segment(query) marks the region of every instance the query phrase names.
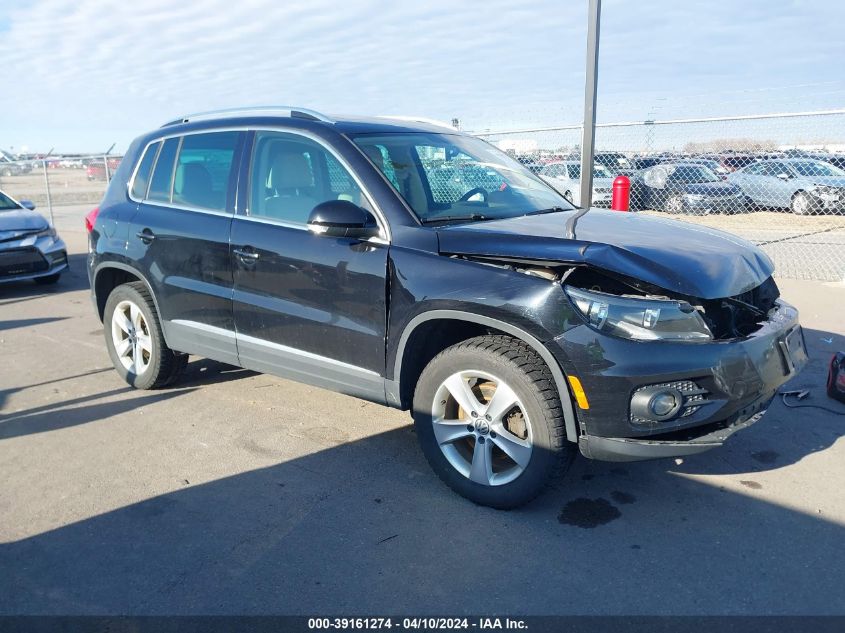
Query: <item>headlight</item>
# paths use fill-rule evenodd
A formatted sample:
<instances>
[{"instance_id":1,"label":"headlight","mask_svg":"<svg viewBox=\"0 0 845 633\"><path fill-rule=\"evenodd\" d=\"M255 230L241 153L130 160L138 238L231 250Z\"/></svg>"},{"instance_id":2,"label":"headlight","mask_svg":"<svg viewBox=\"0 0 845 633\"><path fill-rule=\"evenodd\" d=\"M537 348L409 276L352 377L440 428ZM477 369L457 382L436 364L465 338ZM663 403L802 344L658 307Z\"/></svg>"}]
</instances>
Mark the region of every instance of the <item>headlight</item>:
<instances>
[{"instance_id":1,"label":"headlight","mask_svg":"<svg viewBox=\"0 0 845 633\"><path fill-rule=\"evenodd\" d=\"M705 195L699 194L686 194L686 198L691 201L698 202L702 201L705 199Z\"/></svg>"},{"instance_id":2,"label":"headlight","mask_svg":"<svg viewBox=\"0 0 845 633\"><path fill-rule=\"evenodd\" d=\"M37 238L38 237L56 237L57 233L54 227L49 227L46 229L42 230L35 234Z\"/></svg>"},{"instance_id":3,"label":"headlight","mask_svg":"<svg viewBox=\"0 0 845 633\"><path fill-rule=\"evenodd\" d=\"M712 334L700 314L688 303L683 301L657 300L623 297L569 287L564 288L571 301L592 327L603 332L624 338L639 340L701 341L712 340Z\"/></svg>"}]
</instances>

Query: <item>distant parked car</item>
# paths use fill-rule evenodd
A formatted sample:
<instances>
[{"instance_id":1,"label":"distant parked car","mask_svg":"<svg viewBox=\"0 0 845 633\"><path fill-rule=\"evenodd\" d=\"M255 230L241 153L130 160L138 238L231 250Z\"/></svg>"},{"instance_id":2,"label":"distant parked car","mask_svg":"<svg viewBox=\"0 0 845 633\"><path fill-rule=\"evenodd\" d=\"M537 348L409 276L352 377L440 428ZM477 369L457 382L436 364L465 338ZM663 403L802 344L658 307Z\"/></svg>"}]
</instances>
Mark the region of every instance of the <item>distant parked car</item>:
<instances>
[{"instance_id":1,"label":"distant parked car","mask_svg":"<svg viewBox=\"0 0 845 633\"><path fill-rule=\"evenodd\" d=\"M820 152L808 155L808 158L821 161L826 162L840 169L845 170L845 154L832 154Z\"/></svg>"},{"instance_id":2,"label":"distant parked car","mask_svg":"<svg viewBox=\"0 0 845 633\"><path fill-rule=\"evenodd\" d=\"M648 209L664 211L671 213L687 213L699 215L714 213L731 213L744 212L747 208L747 200L740 187L723 180L707 167L697 163L685 162L661 164L643 171L632 183L631 197L633 209Z\"/></svg>"},{"instance_id":3,"label":"distant parked car","mask_svg":"<svg viewBox=\"0 0 845 633\"><path fill-rule=\"evenodd\" d=\"M740 186L754 204L766 207L789 209L796 215L806 215L814 212L827 211L841 211L845 209L845 171L826 162L804 158L760 161L730 175L728 180Z\"/></svg>"},{"instance_id":4,"label":"distant parked car","mask_svg":"<svg viewBox=\"0 0 845 633\"><path fill-rule=\"evenodd\" d=\"M0 191L0 283L13 281L32 280L40 284L51 284L57 282L63 270L67 268L68 263L65 243L58 236L54 228L50 226L44 217L34 211L35 207L30 201L17 201Z\"/></svg>"},{"instance_id":5,"label":"distant parked car","mask_svg":"<svg viewBox=\"0 0 845 633\"><path fill-rule=\"evenodd\" d=\"M577 207L581 207L580 184L580 178L581 172L580 163L575 161L560 161L545 165L539 175L543 179L550 184L570 202ZM610 207L613 175L603 164L595 163L593 173L593 185L592 206L601 207Z\"/></svg>"},{"instance_id":6,"label":"distant parked car","mask_svg":"<svg viewBox=\"0 0 845 633\"><path fill-rule=\"evenodd\" d=\"M119 166L121 159L120 157L109 157L107 160L109 171L109 178L107 178L104 161L102 159L96 160L91 160L85 167L88 181L101 180L105 181L111 177Z\"/></svg>"},{"instance_id":7,"label":"distant parked car","mask_svg":"<svg viewBox=\"0 0 845 633\"><path fill-rule=\"evenodd\" d=\"M5 152L0 150L0 176L8 177L25 174L30 172L32 168L28 162L16 160L14 156Z\"/></svg>"},{"instance_id":8,"label":"distant parked car","mask_svg":"<svg viewBox=\"0 0 845 633\"><path fill-rule=\"evenodd\" d=\"M660 156L642 156L638 157L634 157L628 160L632 172L643 170L665 162L664 158Z\"/></svg>"},{"instance_id":9,"label":"distant parked car","mask_svg":"<svg viewBox=\"0 0 845 633\"><path fill-rule=\"evenodd\" d=\"M716 174L722 176L730 173L730 170L723 165L720 161L714 159L693 157L694 158L678 159L674 159L663 162L672 163L677 163L696 164L705 166Z\"/></svg>"},{"instance_id":10,"label":"distant parked car","mask_svg":"<svg viewBox=\"0 0 845 633\"><path fill-rule=\"evenodd\" d=\"M630 171L631 165L628 159L624 154L616 152L597 152L594 157L594 162L605 166L610 173L612 178L624 172L626 173Z\"/></svg>"}]
</instances>

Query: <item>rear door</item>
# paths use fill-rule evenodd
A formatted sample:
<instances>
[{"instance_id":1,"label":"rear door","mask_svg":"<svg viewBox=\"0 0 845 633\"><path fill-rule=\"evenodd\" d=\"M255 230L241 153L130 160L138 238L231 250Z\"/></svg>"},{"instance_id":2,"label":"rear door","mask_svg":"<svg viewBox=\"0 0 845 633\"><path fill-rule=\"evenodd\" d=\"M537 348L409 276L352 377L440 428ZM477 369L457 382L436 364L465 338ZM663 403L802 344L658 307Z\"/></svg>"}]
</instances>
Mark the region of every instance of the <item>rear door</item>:
<instances>
[{"instance_id":1,"label":"rear door","mask_svg":"<svg viewBox=\"0 0 845 633\"><path fill-rule=\"evenodd\" d=\"M229 248L229 233L234 212L238 160L246 133L237 131L214 131L165 138L159 145L152 174L145 192L139 186L133 195L142 196L129 236L128 246L130 258L139 262L154 292L168 344L175 349L231 363L237 362L232 301L233 278Z\"/></svg>"},{"instance_id":2,"label":"rear door","mask_svg":"<svg viewBox=\"0 0 845 633\"><path fill-rule=\"evenodd\" d=\"M363 240L316 235L306 228L310 211L321 202L340 199L351 201L378 216L371 198L364 191L359 180L335 151L315 139L293 132L257 131L252 143L250 168L240 187L239 208L232 225L231 239L234 274L234 308L240 365L382 402L384 398L383 374L385 365L387 244L385 239ZM385 238L387 228L380 219Z\"/></svg>"},{"instance_id":3,"label":"rear door","mask_svg":"<svg viewBox=\"0 0 845 633\"><path fill-rule=\"evenodd\" d=\"M764 173L768 164L761 162L748 166L741 170L732 173L728 176L728 180L740 186L744 193L756 203L763 205L768 204L769 194Z\"/></svg>"}]
</instances>

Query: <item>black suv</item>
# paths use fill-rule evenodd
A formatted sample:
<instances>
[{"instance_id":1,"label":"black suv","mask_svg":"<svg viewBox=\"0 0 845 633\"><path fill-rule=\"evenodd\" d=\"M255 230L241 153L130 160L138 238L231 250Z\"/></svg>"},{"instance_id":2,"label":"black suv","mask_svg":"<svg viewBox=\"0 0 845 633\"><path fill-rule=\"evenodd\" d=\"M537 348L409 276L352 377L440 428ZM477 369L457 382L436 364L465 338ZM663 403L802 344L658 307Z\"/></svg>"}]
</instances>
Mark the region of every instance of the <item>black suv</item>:
<instances>
[{"instance_id":1,"label":"black suv","mask_svg":"<svg viewBox=\"0 0 845 633\"><path fill-rule=\"evenodd\" d=\"M434 471L452 488L475 502L501 508L518 506L536 495L556 467L567 467L578 449L589 458L621 461L693 454L721 445L732 433L758 420L781 384L797 373L807 360L797 311L779 298L771 261L753 245L725 233L642 215L593 210L584 215L522 165L482 140L436 124L400 119L331 118L302 108L267 108L189 115L134 140L98 209L89 213L89 272L94 302L105 327L105 341L117 371L131 385L145 390L173 383L190 353L304 382L412 412L421 446ZM479 179L438 178L449 169L486 176Z\"/></svg>"}]
</instances>

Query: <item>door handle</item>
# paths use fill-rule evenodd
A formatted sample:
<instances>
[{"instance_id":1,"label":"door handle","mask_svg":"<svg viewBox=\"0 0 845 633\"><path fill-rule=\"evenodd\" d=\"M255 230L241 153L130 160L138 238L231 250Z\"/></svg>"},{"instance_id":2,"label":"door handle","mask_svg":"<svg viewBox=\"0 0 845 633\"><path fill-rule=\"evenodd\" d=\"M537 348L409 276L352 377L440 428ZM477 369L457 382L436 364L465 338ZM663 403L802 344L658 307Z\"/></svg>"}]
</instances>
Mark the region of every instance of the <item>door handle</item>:
<instances>
[{"instance_id":1,"label":"door handle","mask_svg":"<svg viewBox=\"0 0 845 633\"><path fill-rule=\"evenodd\" d=\"M253 262L259 259L259 253L250 250L250 251L239 249L234 249L233 252L234 254L246 262Z\"/></svg>"},{"instance_id":2,"label":"door handle","mask_svg":"<svg viewBox=\"0 0 845 633\"><path fill-rule=\"evenodd\" d=\"M143 243L147 244L151 243L155 238L155 236L150 229L144 229L144 230L136 233L136 237L138 237Z\"/></svg>"}]
</instances>

